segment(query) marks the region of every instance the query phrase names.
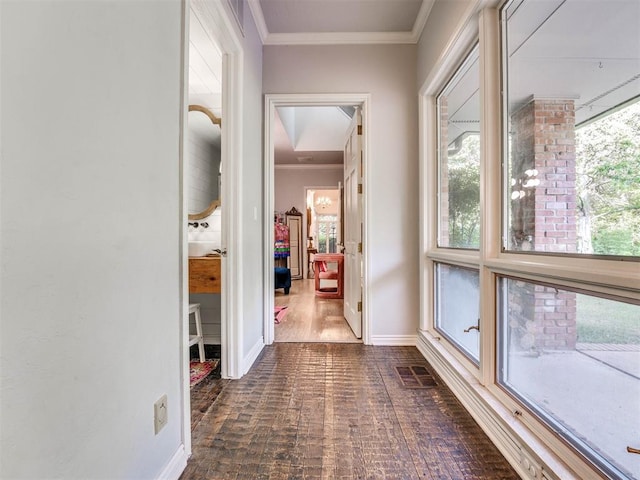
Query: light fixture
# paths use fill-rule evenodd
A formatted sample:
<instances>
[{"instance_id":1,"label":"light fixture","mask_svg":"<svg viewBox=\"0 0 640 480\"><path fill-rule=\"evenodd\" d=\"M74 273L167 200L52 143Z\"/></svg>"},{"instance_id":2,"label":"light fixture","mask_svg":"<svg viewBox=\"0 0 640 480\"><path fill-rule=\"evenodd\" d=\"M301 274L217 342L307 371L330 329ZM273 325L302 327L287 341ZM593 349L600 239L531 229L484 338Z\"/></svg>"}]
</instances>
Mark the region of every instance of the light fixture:
<instances>
[{"instance_id":1,"label":"light fixture","mask_svg":"<svg viewBox=\"0 0 640 480\"><path fill-rule=\"evenodd\" d=\"M325 196L321 196L316 199L316 205L322 208L326 208L330 206L332 202L330 198Z\"/></svg>"}]
</instances>

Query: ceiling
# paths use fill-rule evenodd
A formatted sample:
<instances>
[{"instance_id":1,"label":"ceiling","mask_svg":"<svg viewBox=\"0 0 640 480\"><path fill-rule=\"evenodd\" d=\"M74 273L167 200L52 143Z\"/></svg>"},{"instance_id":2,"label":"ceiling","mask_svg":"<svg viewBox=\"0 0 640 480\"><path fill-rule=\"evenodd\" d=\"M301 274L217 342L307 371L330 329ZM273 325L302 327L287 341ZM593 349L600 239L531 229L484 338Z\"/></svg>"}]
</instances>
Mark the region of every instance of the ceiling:
<instances>
[{"instance_id":1,"label":"ceiling","mask_svg":"<svg viewBox=\"0 0 640 480\"><path fill-rule=\"evenodd\" d=\"M637 27L640 16L640 2L636 0L589 0L549 0L530 2L516 0L510 6L508 12L507 47L510 75L508 89L510 111L514 111L534 97L542 98L573 99L575 104L576 125L584 123L640 95L640 32ZM480 109L478 85L479 63L477 56L461 68L452 91L447 92L451 139L467 132L479 131Z\"/></svg>"},{"instance_id":2,"label":"ceiling","mask_svg":"<svg viewBox=\"0 0 640 480\"><path fill-rule=\"evenodd\" d=\"M276 112L276 118L274 132L274 160L276 164L343 164L343 149L347 131L351 121L349 114L339 107L326 106L277 107Z\"/></svg>"},{"instance_id":3,"label":"ceiling","mask_svg":"<svg viewBox=\"0 0 640 480\"><path fill-rule=\"evenodd\" d=\"M508 9L510 30L507 35L510 76L509 100L512 111L534 95L545 98L569 98L575 100L577 125L640 95L640 33L637 27L640 14L640 2L636 0L541 0L530 2L515 0ZM417 43L435 0L248 0L264 45L298 44ZM319 118L301 112L297 121L283 124L276 121L276 164L317 163L323 164L341 163L341 153L331 146L340 135L318 125ZM207 106L220 116L222 59L220 52L208 36L198 19L192 11L190 29L191 40L189 56L189 102ZM476 57L459 75L456 88L449 98L449 112L452 132L460 133L478 131L480 116L478 83L479 63ZM315 132L320 146L300 140L312 138L308 132Z\"/></svg>"},{"instance_id":4,"label":"ceiling","mask_svg":"<svg viewBox=\"0 0 640 480\"><path fill-rule=\"evenodd\" d=\"M216 116L221 117L222 93L222 53L207 33L198 15L191 8L189 27L189 79L188 98L189 104L196 104L209 108Z\"/></svg>"},{"instance_id":5,"label":"ceiling","mask_svg":"<svg viewBox=\"0 0 640 480\"><path fill-rule=\"evenodd\" d=\"M435 0L249 0L249 6L255 19L260 36L264 45L318 44L417 43Z\"/></svg>"},{"instance_id":6,"label":"ceiling","mask_svg":"<svg viewBox=\"0 0 640 480\"><path fill-rule=\"evenodd\" d=\"M248 0L263 43L268 45L386 44L417 43L435 0ZM342 149L350 118L336 107L293 107L289 109L278 109L275 128L275 164L339 164L343 162Z\"/></svg>"}]
</instances>

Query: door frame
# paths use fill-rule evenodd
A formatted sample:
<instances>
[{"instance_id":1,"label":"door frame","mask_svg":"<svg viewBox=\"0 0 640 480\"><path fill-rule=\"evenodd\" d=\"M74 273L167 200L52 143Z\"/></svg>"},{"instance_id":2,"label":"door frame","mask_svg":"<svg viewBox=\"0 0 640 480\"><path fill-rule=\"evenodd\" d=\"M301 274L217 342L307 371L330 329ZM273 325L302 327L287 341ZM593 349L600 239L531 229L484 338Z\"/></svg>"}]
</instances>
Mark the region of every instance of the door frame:
<instances>
[{"instance_id":1,"label":"door frame","mask_svg":"<svg viewBox=\"0 0 640 480\"><path fill-rule=\"evenodd\" d=\"M277 107L314 106L348 106L359 105L362 110L362 118L363 136L362 140L364 169L363 180L363 209L362 213L363 231L363 284L362 343L371 345L367 292L369 265L368 245L369 233L368 189L365 187L368 183L370 156L369 139L371 94L339 94L266 94L264 109L264 153L265 165L263 173L264 179L264 202L263 219L264 233L263 256L264 260L263 297L264 313L263 317L264 325L263 329L265 345L271 345L274 340L274 273L273 244L274 240L273 223L273 213L275 209L275 189L274 185L275 165L274 153L275 143L274 133L275 125L275 112Z\"/></svg>"},{"instance_id":2,"label":"door frame","mask_svg":"<svg viewBox=\"0 0 640 480\"><path fill-rule=\"evenodd\" d=\"M180 153L180 187L182 205L180 215L181 247L181 263L180 276L181 294L180 337L182 433L182 442L187 456L191 455L191 416L189 358L189 322L187 196L185 168L185 146L188 97L189 15L192 6L198 13L203 25L223 54L222 105L223 126L221 130L222 140L221 156L224 167L221 184L222 222L222 248L227 250L227 257L222 259L221 274L221 377L226 378L240 378L242 361L242 332L241 328L242 310L242 257L236 246L243 244L238 212L243 192L241 177L242 141L242 78L243 50L234 16L226 2L208 2L183 0L182 65L182 93Z\"/></svg>"}]
</instances>

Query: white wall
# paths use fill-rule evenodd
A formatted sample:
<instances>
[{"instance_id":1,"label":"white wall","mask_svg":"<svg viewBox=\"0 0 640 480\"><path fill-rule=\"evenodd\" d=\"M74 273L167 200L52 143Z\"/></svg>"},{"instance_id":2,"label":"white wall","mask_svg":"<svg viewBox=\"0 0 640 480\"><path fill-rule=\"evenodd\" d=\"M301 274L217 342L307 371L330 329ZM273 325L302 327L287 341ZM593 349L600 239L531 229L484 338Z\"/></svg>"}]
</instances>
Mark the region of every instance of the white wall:
<instances>
[{"instance_id":1,"label":"white wall","mask_svg":"<svg viewBox=\"0 0 640 480\"><path fill-rule=\"evenodd\" d=\"M274 196L275 204L275 210L279 212L285 212L290 210L294 206L301 212L306 215L306 187L331 187L338 188L338 183L343 181L343 169L342 165L338 165L324 168L289 166L284 165L275 167L274 184L275 192Z\"/></svg>"},{"instance_id":2,"label":"white wall","mask_svg":"<svg viewBox=\"0 0 640 480\"><path fill-rule=\"evenodd\" d=\"M418 323L418 275L416 254L418 242L418 128L416 70L416 45L377 45L355 46L340 45L336 46L266 46L264 50L263 93L372 93L369 163L369 182L366 186L369 212L369 243L366 247L370 259L368 283L369 311L374 342L394 342L416 334Z\"/></svg>"},{"instance_id":3,"label":"white wall","mask_svg":"<svg viewBox=\"0 0 640 480\"><path fill-rule=\"evenodd\" d=\"M0 189L0 385L0 478L29 479L157 478L181 444L180 283L181 198L179 172L181 48L181 2L128 2L104 0L77 2L0 2L1 31L0 130L2 145ZM153 404L163 393L168 395L168 424L156 437L153 426Z\"/></svg>"},{"instance_id":4,"label":"white wall","mask_svg":"<svg viewBox=\"0 0 640 480\"><path fill-rule=\"evenodd\" d=\"M258 345L263 345L263 287L262 283L263 257L263 240L262 207L263 203L262 172L263 149L262 144L263 128L262 64L263 58L262 45L249 8L245 0L244 9L244 28L243 47L244 53L243 76L243 147L241 180L243 188L242 203L239 210L243 233L242 253L243 257L243 327L243 357L248 361L252 360Z\"/></svg>"}]
</instances>

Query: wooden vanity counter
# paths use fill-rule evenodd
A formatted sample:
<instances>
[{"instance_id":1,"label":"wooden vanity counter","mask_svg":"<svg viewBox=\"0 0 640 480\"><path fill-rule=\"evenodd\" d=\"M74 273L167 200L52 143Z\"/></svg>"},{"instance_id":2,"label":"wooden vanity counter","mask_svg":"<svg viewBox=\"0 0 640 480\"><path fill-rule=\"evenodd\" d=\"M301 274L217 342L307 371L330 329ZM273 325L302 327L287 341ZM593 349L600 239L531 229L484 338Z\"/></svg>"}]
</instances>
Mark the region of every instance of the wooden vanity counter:
<instances>
[{"instance_id":1,"label":"wooden vanity counter","mask_svg":"<svg viewBox=\"0 0 640 480\"><path fill-rule=\"evenodd\" d=\"M216 256L214 257L189 257L189 293L221 293L221 257Z\"/></svg>"}]
</instances>

